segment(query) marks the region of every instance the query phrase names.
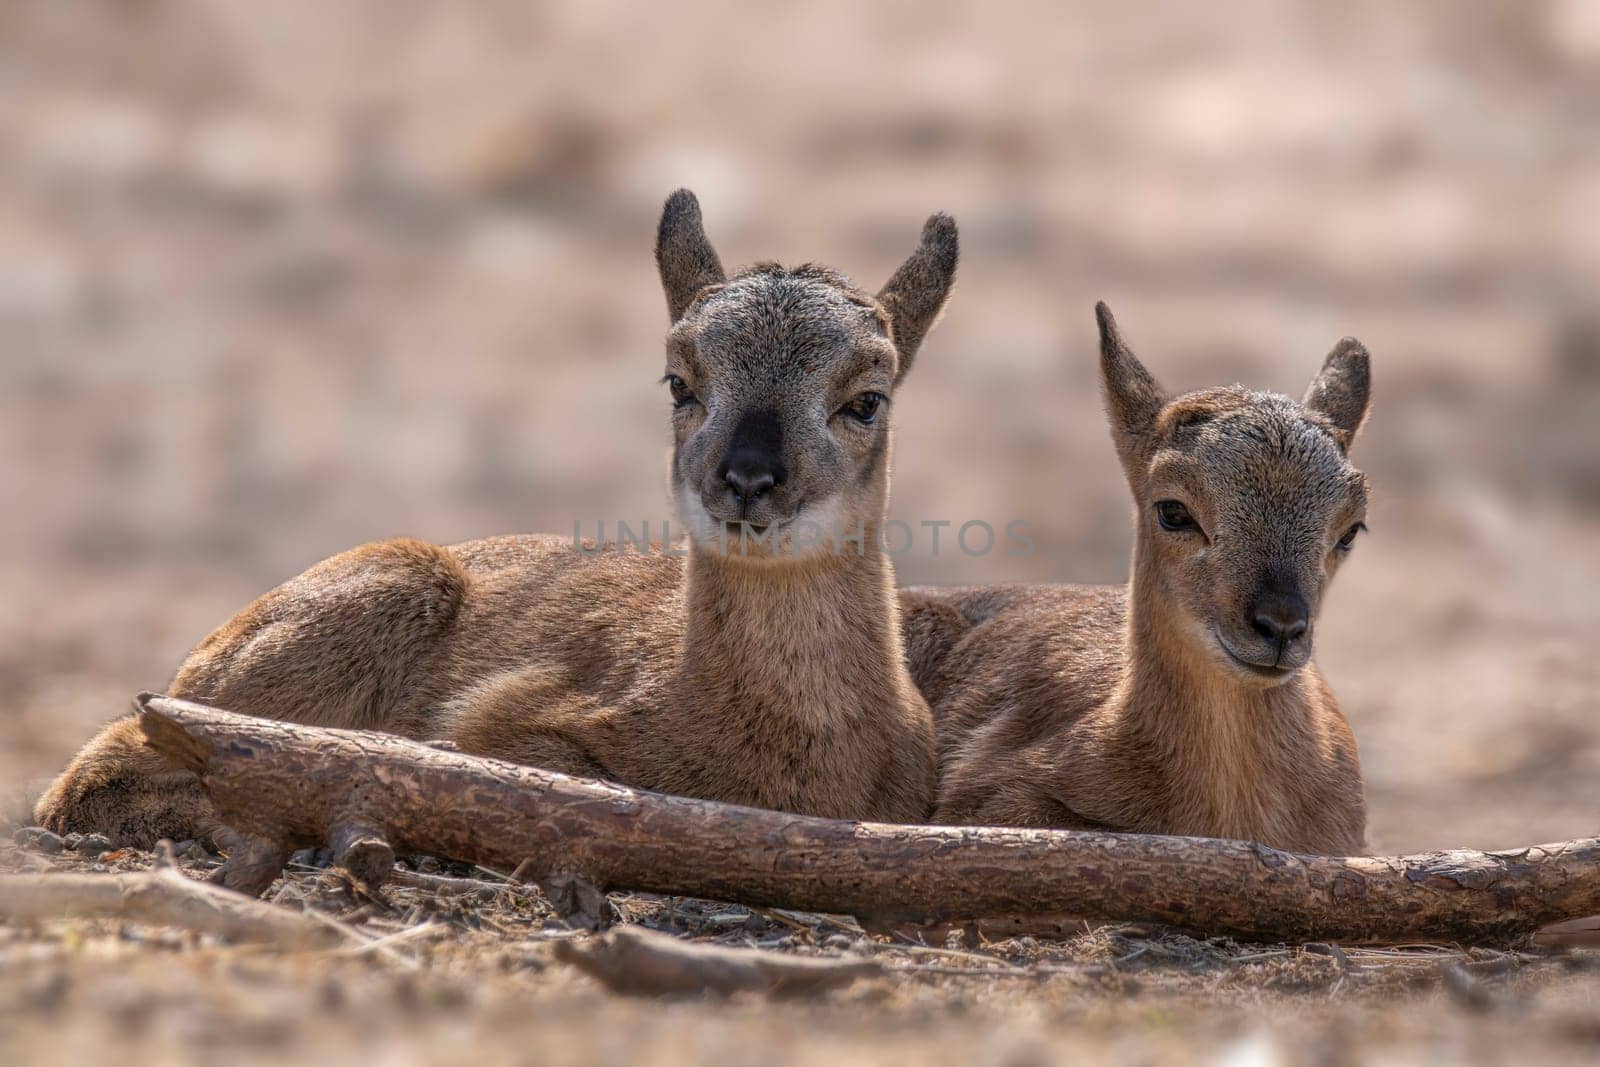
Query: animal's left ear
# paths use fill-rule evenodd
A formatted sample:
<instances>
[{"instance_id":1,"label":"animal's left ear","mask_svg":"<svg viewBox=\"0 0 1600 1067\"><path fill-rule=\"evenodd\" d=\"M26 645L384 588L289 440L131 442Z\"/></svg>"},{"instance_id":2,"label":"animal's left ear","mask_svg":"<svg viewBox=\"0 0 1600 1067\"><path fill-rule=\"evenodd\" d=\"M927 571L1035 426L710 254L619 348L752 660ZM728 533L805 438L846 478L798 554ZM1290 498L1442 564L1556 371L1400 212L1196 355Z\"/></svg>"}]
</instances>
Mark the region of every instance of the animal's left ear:
<instances>
[{"instance_id":1,"label":"animal's left ear","mask_svg":"<svg viewBox=\"0 0 1600 1067\"><path fill-rule=\"evenodd\" d=\"M1302 401L1302 406L1325 417L1332 425L1335 437L1343 449L1348 450L1366 417L1370 398L1370 357L1365 347L1354 338L1348 337L1340 341L1328 355L1320 372L1310 385Z\"/></svg>"},{"instance_id":2,"label":"animal's left ear","mask_svg":"<svg viewBox=\"0 0 1600 1067\"><path fill-rule=\"evenodd\" d=\"M899 355L896 384L904 378L922 341L933 325L944 305L954 281L959 255L958 231L954 218L939 212L925 222L919 247L899 268L878 294L878 299L890 317L892 339Z\"/></svg>"},{"instance_id":3,"label":"animal's left ear","mask_svg":"<svg viewBox=\"0 0 1600 1067\"><path fill-rule=\"evenodd\" d=\"M690 190L678 189L665 202L658 228L656 259L672 322L678 322L699 293L708 286L725 282L726 276L717 254L705 234L698 200Z\"/></svg>"}]
</instances>

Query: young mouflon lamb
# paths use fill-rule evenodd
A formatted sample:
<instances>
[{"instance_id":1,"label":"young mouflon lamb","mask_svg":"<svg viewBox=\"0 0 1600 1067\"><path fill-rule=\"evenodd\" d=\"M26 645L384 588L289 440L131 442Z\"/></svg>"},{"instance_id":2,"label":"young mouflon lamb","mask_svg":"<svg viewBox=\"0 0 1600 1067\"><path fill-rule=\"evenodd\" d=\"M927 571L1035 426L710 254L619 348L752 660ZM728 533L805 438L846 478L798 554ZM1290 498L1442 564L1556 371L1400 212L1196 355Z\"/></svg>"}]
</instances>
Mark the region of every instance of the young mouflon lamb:
<instances>
[{"instance_id":1,"label":"young mouflon lamb","mask_svg":"<svg viewBox=\"0 0 1600 1067\"><path fill-rule=\"evenodd\" d=\"M443 547L410 539L368 544L323 562L261 597L199 644L169 686L171 694L262 717L447 740L463 751L671 793L818 815L896 821L923 821L932 809L934 762L931 716L904 663L892 568L879 540L889 484L891 399L950 291L958 257L956 224L943 214L928 219L919 246L879 293L868 293L831 268L761 264L728 276L704 233L697 200L681 190L664 205L656 252L671 318L665 365L674 448L669 475L680 519L690 534L687 555L578 552L567 536L507 536ZM125 845L211 835L220 828L197 781L145 748L135 719L116 720L82 750L37 805L36 818L57 831L101 831Z\"/></svg>"},{"instance_id":2,"label":"young mouflon lamb","mask_svg":"<svg viewBox=\"0 0 1600 1067\"><path fill-rule=\"evenodd\" d=\"M936 821L1124 831L1247 839L1291 850L1349 854L1363 847L1366 805L1354 736L1311 657L1314 625L1324 592L1364 525L1367 483L1347 455L1369 405L1369 354L1352 338L1336 345L1302 401L1236 387L1209 389L1169 399L1129 349L1104 304L1098 306L1101 364L1112 435L1136 505L1132 580L1127 587L1052 586L906 590L901 601L913 674L934 712L941 765Z\"/></svg>"}]
</instances>

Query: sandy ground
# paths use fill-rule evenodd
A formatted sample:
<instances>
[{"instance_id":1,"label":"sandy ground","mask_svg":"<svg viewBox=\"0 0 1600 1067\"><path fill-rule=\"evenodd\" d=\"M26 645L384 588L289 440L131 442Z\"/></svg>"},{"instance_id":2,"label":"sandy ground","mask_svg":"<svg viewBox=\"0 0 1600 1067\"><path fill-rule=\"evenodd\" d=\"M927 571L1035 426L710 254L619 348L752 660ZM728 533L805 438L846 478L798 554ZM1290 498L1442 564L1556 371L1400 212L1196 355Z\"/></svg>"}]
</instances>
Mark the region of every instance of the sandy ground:
<instances>
[{"instance_id":1,"label":"sandy ground","mask_svg":"<svg viewBox=\"0 0 1600 1067\"><path fill-rule=\"evenodd\" d=\"M1126 574L1127 503L1096 403L1091 303L1106 297L1149 366L1174 390L1234 380L1298 394L1337 337L1356 333L1374 352L1378 401L1357 453L1375 487L1370 527L1320 622L1318 658L1356 727L1368 782L1374 850L1506 846L1593 834L1600 797L1600 556L1600 198L1600 19L1588 3L1060 5L616 5L603 3L59 4L28 0L0 10L0 728L0 783L47 776L136 690L161 687L191 644L261 590L342 547L400 533L440 540L664 516L665 399L657 383L664 315L648 252L656 209L673 186L695 187L725 261L826 259L872 285L889 274L932 209L957 215L965 248L959 292L896 403L895 514L904 519L1027 519L1040 549L1030 558L909 555L899 565L906 582L1118 581ZM1378 1052L1398 1060L1560 1049L1578 1058L1595 1035L1589 972L1545 964L1494 977L1505 995L1475 1015L1431 979L1272 984L1283 957L1199 969L1140 954L1135 988L1080 978L898 977L812 1005L618 1002L529 948L420 956L415 970L381 959L257 960L147 932L73 928L2 931L0 1036L36 1053L47 1040L278 1058L314 1039L381 1058L450 1059L493 1048L529 1058L817 1061L845 1056L1034 1063L1072 1046L1145 1058L1222 1050L1240 1064L1281 1052L1318 1063Z\"/></svg>"},{"instance_id":2,"label":"sandy ground","mask_svg":"<svg viewBox=\"0 0 1600 1067\"><path fill-rule=\"evenodd\" d=\"M833 992L797 999L741 993L730 997L619 998L553 955L558 942L603 936L555 916L536 889L507 885L487 871L455 869L484 888L465 897L391 887L385 909L355 898L335 874L298 866L268 894L283 906L310 908L352 931L348 946L296 954L222 945L194 935L87 920L0 931L0 1054L9 1062L80 1062L113 1048L140 1061L278 1063L294 1057L386 1063L459 1062L727 1064L930 1063L1032 1065L1085 1056L1134 1063L1194 1061L1225 1063L1591 1062L1600 1041L1600 955L1583 951L1559 956L1428 946L1375 949L1252 945L1115 925L1061 940L1018 938L943 948L863 935L853 920L635 895L612 895L610 918L672 933L683 940L816 958L875 961L884 972ZM131 870L144 867L151 857L125 851L94 862L0 851L0 867ZM180 860L187 873L201 875L213 860Z\"/></svg>"}]
</instances>

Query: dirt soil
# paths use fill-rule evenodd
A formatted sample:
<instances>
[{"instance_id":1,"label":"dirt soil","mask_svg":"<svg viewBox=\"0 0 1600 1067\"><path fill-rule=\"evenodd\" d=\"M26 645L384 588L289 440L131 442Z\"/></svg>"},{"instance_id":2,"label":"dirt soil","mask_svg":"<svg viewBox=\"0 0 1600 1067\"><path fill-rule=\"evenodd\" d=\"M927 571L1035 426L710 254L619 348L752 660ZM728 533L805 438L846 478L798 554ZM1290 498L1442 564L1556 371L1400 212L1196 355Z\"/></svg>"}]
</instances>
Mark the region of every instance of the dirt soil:
<instances>
[{"instance_id":1,"label":"dirt soil","mask_svg":"<svg viewBox=\"0 0 1600 1067\"><path fill-rule=\"evenodd\" d=\"M725 261L824 259L875 285L909 249L925 214L943 208L961 221L964 259L957 295L896 400L895 515L909 522L1026 519L1038 550L1026 558L917 549L896 562L904 582L1121 581L1127 569L1128 504L1097 403L1092 302L1105 297L1152 370L1174 390L1232 381L1298 394L1339 336L1357 334L1375 354L1376 408L1355 453L1374 483L1371 523L1318 621L1317 657L1355 725L1368 785L1372 850L1511 846L1594 834L1600 801L1600 390L1600 13L1586 0L1415 3L993 4L615 5L590 0L245 4L233 0L19 1L0 12L0 783L17 792L58 767L137 690L161 688L190 645L261 591L350 544L400 533L437 540L667 517L661 302L648 249L661 198L679 184L696 188ZM1156 1061L1594 1059L1600 1026L1591 957L1466 956L1447 946L1334 955L1111 928L1057 943L1005 941L947 954L868 937L836 921L617 897L621 917L721 941L883 958L893 973L811 1001L618 999L550 955L553 939L578 936L526 887L449 900L400 889L387 910L352 901L316 869L273 891L391 943L365 950L291 956L208 943L174 931L81 921L0 928L0 1063L107 1056L646 1062L1052 1062L1074 1052ZM4 870L100 861L0 849Z\"/></svg>"},{"instance_id":2,"label":"dirt soil","mask_svg":"<svg viewBox=\"0 0 1600 1067\"><path fill-rule=\"evenodd\" d=\"M639 999L615 996L553 956L557 942L597 937L587 917L559 918L537 888L511 883L500 873L424 860L420 866L451 883L449 891L390 887L378 903L320 864L326 856L304 855L267 898L348 926L349 946L298 954L223 945L189 933L86 920L0 930L0 1054L8 1062L79 1062L110 1048L144 1062L233 1060L265 1063L305 1057L396 1062L664 1063L797 1064L892 1062L1027 1064L1057 1062L1069 1053L1152 1063L1203 1057L1229 1063L1494 1060L1548 1055L1552 1062L1590 1062L1600 1045L1600 953L1551 954L1421 945L1379 949L1243 944L1131 926L1106 926L1061 939L1015 938L925 946L903 935L867 935L852 919L633 894L610 895L605 921L638 924L690 941L814 957L875 960L885 972L832 992L797 1000L752 993ZM125 850L93 859L0 850L0 869L131 871L149 866L152 856ZM178 867L200 877L217 861L192 847Z\"/></svg>"}]
</instances>

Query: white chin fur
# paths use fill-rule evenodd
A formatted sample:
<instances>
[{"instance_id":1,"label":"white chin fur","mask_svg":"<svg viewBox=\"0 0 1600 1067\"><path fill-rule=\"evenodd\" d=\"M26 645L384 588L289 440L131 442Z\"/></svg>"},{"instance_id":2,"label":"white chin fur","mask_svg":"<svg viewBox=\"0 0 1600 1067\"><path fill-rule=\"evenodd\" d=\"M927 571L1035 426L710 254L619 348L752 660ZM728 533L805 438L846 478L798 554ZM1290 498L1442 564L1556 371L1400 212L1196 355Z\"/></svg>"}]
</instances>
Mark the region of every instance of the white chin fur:
<instances>
[{"instance_id":1,"label":"white chin fur","mask_svg":"<svg viewBox=\"0 0 1600 1067\"><path fill-rule=\"evenodd\" d=\"M739 535L727 533L724 523L707 513L697 494L684 487L676 495L680 522L697 548L733 558L761 559L775 561L813 558L833 554L861 554L861 544L856 540L844 540L862 532L856 527L842 528L843 519L836 499L831 498L820 505L807 507L801 515L780 525L757 543L750 534L742 543Z\"/></svg>"},{"instance_id":2,"label":"white chin fur","mask_svg":"<svg viewBox=\"0 0 1600 1067\"><path fill-rule=\"evenodd\" d=\"M721 537L722 524L711 516L705 509L696 493L692 492L687 486L682 486L675 495L679 520L691 541L700 546L715 545Z\"/></svg>"}]
</instances>

